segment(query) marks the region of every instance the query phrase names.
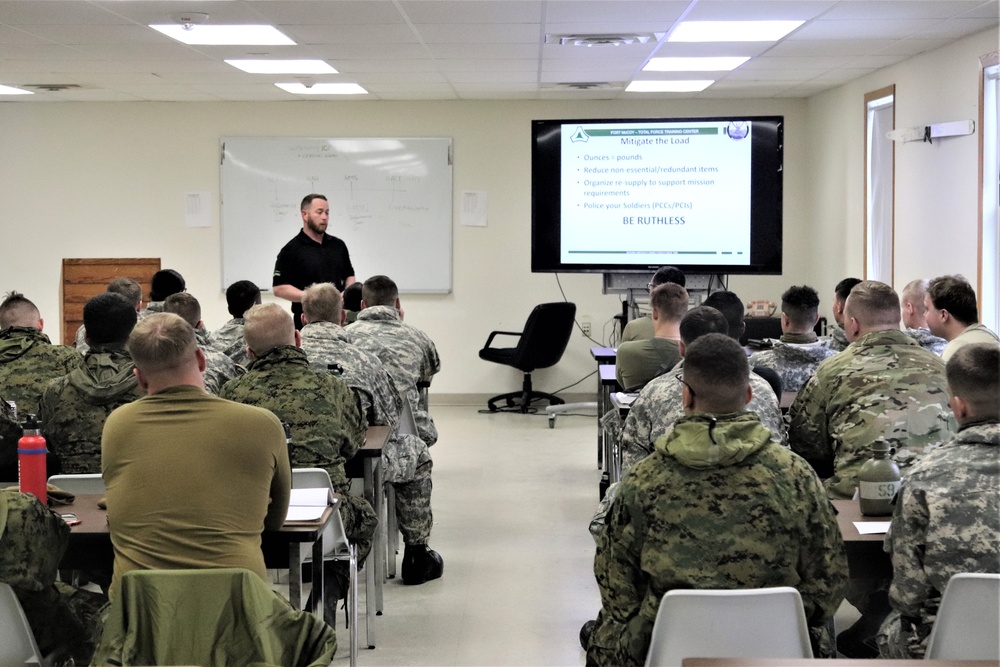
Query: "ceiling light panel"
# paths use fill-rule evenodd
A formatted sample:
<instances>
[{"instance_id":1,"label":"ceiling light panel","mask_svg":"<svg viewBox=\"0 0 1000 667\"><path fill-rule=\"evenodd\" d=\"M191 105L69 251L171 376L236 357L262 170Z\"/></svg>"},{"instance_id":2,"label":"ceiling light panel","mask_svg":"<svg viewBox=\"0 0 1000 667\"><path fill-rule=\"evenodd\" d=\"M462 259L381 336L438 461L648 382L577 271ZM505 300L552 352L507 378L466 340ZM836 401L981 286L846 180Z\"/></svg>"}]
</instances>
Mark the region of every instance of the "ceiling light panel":
<instances>
[{"instance_id":1,"label":"ceiling light panel","mask_svg":"<svg viewBox=\"0 0 1000 667\"><path fill-rule=\"evenodd\" d=\"M287 92L299 95L347 95L368 94L368 91L356 83L319 83L308 86L301 83L275 83L276 86Z\"/></svg>"},{"instance_id":2,"label":"ceiling light panel","mask_svg":"<svg viewBox=\"0 0 1000 667\"><path fill-rule=\"evenodd\" d=\"M630 83L626 88L626 92L699 92L705 89L714 83L714 80L669 80L665 81L647 80L637 80Z\"/></svg>"},{"instance_id":3,"label":"ceiling light panel","mask_svg":"<svg viewBox=\"0 0 1000 667\"><path fill-rule=\"evenodd\" d=\"M290 59L281 60L253 59L226 59L226 63L247 73L268 74L335 74L339 72L323 60L312 60Z\"/></svg>"},{"instance_id":4,"label":"ceiling light panel","mask_svg":"<svg viewBox=\"0 0 1000 667\"><path fill-rule=\"evenodd\" d=\"M25 90L14 87L4 85L0 85L0 95L28 95L35 94L31 91Z\"/></svg>"},{"instance_id":5,"label":"ceiling light panel","mask_svg":"<svg viewBox=\"0 0 1000 667\"><path fill-rule=\"evenodd\" d=\"M152 24L148 27L185 44L194 45L294 45L296 43L272 26L268 25L190 25L186 27L179 24Z\"/></svg>"},{"instance_id":6,"label":"ceiling light panel","mask_svg":"<svg viewBox=\"0 0 1000 667\"><path fill-rule=\"evenodd\" d=\"M746 42L763 41L778 41L803 24L805 21L686 21L677 26L668 38L668 42L727 42L742 41Z\"/></svg>"}]
</instances>

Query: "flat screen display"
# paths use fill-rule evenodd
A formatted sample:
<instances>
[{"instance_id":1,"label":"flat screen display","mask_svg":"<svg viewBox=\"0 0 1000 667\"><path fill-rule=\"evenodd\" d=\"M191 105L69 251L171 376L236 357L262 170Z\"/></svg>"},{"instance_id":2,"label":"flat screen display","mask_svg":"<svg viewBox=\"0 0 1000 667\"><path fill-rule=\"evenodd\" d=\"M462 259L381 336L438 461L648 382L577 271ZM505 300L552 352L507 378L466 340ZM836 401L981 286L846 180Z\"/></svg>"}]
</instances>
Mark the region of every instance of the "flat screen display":
<instances>
[{"instance_id":1,"label":"flat screen display","mask_svg":"<svg viewBox=\"0 0 1000 667\"><path fill-rule=\"evenodd\" d=\"M721 118L649 119L533 120L532 191L532 272L648 272L664 265L675 265L689 272L735 274L781 274L782 249L782 201L783 117L727 117Z\"/></svg>"}]
</instances>

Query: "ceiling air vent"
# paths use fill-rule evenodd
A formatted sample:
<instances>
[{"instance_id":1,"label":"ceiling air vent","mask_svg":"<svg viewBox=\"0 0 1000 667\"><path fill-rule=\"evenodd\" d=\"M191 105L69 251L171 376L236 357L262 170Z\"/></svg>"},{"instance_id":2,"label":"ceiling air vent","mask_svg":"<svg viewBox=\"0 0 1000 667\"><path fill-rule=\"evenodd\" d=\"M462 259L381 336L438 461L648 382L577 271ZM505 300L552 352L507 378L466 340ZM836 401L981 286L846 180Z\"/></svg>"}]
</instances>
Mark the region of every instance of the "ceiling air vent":
<instances>
[{"instance_id":1,"label":"ceiling air vent","mask_svg":"<svg viewBox=\"0 0 1000 667\"><path fill-rule=\"evenodd\" d=\"M622 86L606 82L562 82L554 85L553 87L561 89L582 90L588 90L611 89L619 88Z\"/></svg>"},{"instance_id":2,"label":"ceiling air vent","mask_svg":"<svg viewBox=\"0 0 1000 667\"><path fill-rule=\"evenodd\" d=\"M59 92L72 89L80 89L84 87L78 84L66 83L46 83L42 84L25 84L20 87L49 92Z\"/></svg>"},{"instance_id":3,"label":"ceiling air vent","mask_svg":"<svg viewBox=\"0 0 1000 667\"><path fill-rule=\"evenodd\" d=\"M546 34L544 43L568 46L593 47L611 47L642 44L658 39L663 33L615 33L613 34Z\"/></svg>"}]
</instances>

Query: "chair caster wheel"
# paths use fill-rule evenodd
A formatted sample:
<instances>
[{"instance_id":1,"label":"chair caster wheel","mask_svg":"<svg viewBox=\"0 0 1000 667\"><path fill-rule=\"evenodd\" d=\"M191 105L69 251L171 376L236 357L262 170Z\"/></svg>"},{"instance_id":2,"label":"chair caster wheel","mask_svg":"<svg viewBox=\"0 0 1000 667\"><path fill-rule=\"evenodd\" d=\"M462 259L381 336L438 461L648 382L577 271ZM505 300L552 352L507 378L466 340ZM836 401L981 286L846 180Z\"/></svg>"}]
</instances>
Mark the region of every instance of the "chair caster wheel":
<instances>
[{"instance_id":1,"label":"chair caster wheel","mask_svg":"<svg viewBox=\"0 0 1000 667\"><path fill-rule=\"evenodd\" d=\"M552 415L548 417L548 425L550 429L554 429L556 423L556 419L555 415Z\"/></svg>"}]
</instances>

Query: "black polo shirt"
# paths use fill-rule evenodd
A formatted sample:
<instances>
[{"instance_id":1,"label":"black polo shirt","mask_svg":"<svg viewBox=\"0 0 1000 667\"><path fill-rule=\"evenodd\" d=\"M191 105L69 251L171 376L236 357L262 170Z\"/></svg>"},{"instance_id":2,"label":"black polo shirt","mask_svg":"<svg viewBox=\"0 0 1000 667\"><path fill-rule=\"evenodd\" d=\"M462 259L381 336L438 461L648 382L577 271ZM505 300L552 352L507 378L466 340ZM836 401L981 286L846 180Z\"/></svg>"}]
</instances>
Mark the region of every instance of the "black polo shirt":
<instances>
[{"instance_id":1,"label":"black polo shirt","mask_svg":"<svg viewBox=\"0 0 1000 667\"><path fill-rule=\"evenodd\" d=\"M289 284L301 290L315 283L329 282L334 284L338 290L343 291L347 279L355 274L346 244L339 238L324 233L321 243L315 242L301 229L300 232L281 249L277 257L273 275L272 286ZM301 328L301 304L293 301L292 308L297 328Z\"/></svg>"}]
</instances>

